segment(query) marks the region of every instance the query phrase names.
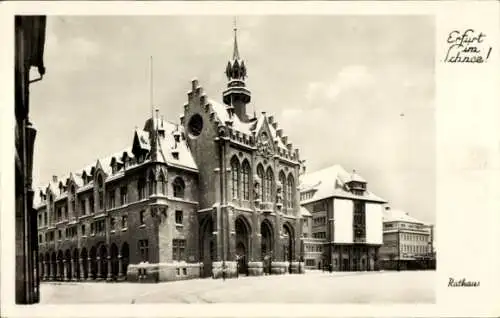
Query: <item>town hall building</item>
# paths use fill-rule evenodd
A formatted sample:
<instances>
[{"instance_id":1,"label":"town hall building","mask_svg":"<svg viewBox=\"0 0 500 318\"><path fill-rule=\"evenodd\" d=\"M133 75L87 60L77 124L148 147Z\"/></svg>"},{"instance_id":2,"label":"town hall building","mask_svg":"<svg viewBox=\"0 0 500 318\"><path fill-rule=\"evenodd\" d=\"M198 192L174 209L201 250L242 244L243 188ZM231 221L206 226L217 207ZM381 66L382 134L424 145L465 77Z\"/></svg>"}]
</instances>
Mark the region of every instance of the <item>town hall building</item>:
<instances>
[{"instance_id":1,"label":"town hall building","mask_svg":"<svg viewBox=\"0 0 500 318\"><path fill-rule=\"evenodd\" d=\"M37 201L39 252L39 273L43 280L106 280L159 281L206 277L218 278L223 276L275 274L302 272L299 262L302 256L302 216L299 201L298 181L302 167L299 152L288 139L274 117L265 113L249 115L247 107L251 101L251 91L246 87L247 67L239 53L235 28L233 56L226 65L227 86L220 103L209 98L197 80L193 80L180 121L174 124L164 119L158 111L145 121L144 127L133 132L130 145L108 157L100 159L90 165L63 177L53 177L36 193Z\"/></svg>"}]
</instances>

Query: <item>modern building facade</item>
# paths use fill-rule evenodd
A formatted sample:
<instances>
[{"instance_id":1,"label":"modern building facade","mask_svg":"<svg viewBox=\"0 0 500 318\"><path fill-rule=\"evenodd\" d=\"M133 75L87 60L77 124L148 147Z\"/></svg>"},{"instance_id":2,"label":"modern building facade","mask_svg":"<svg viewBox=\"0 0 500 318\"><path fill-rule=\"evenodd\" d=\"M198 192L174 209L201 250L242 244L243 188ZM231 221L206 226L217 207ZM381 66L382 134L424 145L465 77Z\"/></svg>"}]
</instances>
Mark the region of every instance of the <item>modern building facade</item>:
<instances>
[{"instance_id":1,"label":"modern building facade","mask_svg":"<svg viewBox=\"0 0 500 318\"><path fill-rule=\"evenodd\" d=\"M36 135L36 131L29 119L29 86L42 79L45 72L43 57L45 41L46 16L15 16L15 22L15 158L15 264L16 288L15 299L17 304L30 304L39 302L39 274L36 269L38 261L37 222L36 212L33 208L32 169L34 144ZM32 67L37 67L39 78L30 78L30 71Z\"/></svg>"},{"instance_id":2,"label":"modern building facade","mask_svg":"<svg viewBox=\"0 0 500 318\"><path fill-rule=\"evenodd\" d=\"M282 132L273 116L263 113L251 117L246 111L251 99L251 91L246 87L247 67L240 57L235 29L233 54L225 69L228 82L220 103L208 98L197 80L193 80L183 114L177 124L168 123L158 112L146 121L144 128L135 130L129 147L62 178L53 178L38 194L40 200L38 207L40 250L40 271L44 279L157 281L185 279L196 277L232 277L237 274L258 275L265 273L300 272L302 224L297 186L301 167L299 152Z\"/></svg>"},{"instance_id":3,"label":"modern building facade","mask_svg":"<svg viewBox=\"0 0 500 318\"><path fill-rule=\"evenodd\" d=\"M435 268L435 255L433 245L433 234L434 226L423 222L410 216L408 213L397 209L393 209L387 206L384 211L383 239L384 243L381 249L381 254L382 266L386 269L398 269L398 270Z\"/></svg>"},{"instance_id":4,"label":"modern building facade","mask_svg":"<svg viewBox=\"0 0 500 318\"><path fill-rule=\"evenodd\" d=\"M307 224L310 237L304 238L304 255L306 268L330 268L334 271L356 271L377 270L379 248L382 244L382 215L383 205L386 201L378 197L367 189L367 182L355 172L349 173L338 164L321 170L303 175L301 179L300 192L301 205L306 211L301 214L306 215L308 211L312 216L303 218Z\"/></svg>"}]
</instances>

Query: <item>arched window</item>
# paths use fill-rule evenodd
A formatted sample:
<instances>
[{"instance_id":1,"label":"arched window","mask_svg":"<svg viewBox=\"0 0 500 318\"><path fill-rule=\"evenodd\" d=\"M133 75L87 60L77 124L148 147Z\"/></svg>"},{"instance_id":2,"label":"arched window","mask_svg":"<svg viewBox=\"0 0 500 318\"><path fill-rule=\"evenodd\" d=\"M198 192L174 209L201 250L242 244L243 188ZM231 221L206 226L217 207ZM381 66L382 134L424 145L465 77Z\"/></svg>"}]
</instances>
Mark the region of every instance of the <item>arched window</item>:
<instances>
[{"instance_id":1,"label":"arched window","mask_svg":"<svg viewBox=\"0 0 500 318\"><path fill-rule=\"evenodd\" d=\"M257 198L261 201L265 200L264 199L265 187L264 170L262 166L263 165L259 165L257 169L257 174L260 180L261 188L259 192L259 196L261 197Z\"/></svg>"},{"instance_id":2,"label":"arched window","mask_svg":"<svg viewBox=\"0 0 500 318\"><path fill-rule=\"evenodd\" d=\"M71 188L70 193L71 191L71 203L72 213L73 217L76 217L77 212L76 211L76 190L74 185L72 185Z\"/></svg>"},{"instance_id":3,"label":"arched window","mask_svg":"<svg viewBox=\"0 0 500 318\"><path fill-rule=\"evenodd\" d=\"M184 198L185 186L185 184L182 178L180 177L176 177L173 183L173 193L174 197L179 198Z\"/></svg>"},{"instance_id":4,"label":"arched window","mask_svg":"<svg viewBox=\"0 0 500 318\"><path fill-rule=\"evenodd\" d=\"M235 199L239 198L239 174L240 170L239 163L238 159L234 156L231 161L231 188L232 198Z\"/></svg>"},{"instance_id":5,"label":"arched window","mask_svg":"<svg viewBox=\"0 0 500 318\"><path fill-rule=\"evenodd\" d=\"M98 177L98 193L99 199L98 197L99 203L99 210L103 210L104 208L104 188L103 179L101 174L99 174Z\"/></svg>"},{"instance_id":6,"label":"arched window","mask_svg":"<svg viewBox=\"0 0 500 318\"><path fill-rule=\"evenodd\" d=\"M139 200L143 200L145 197L145 182L144 178L140 178L138 181L137 186L138 192L138 196Z\"/></svg>"},{"instance_id":7,"label":"arched window","mask_svg":"<svg viewBox=\"0 0 500 318\"><path fill-rule=\"evenodd\" d=\"M264 201L267 202L272 202L273 186L273 181L274 177L271 168L268 168L266 173L265 184L266 182L265 189L265 196Z\"/></svg>"},{"instance_id":8,"label":"arched window","mask_svg":"<svg viewBox=\"0 0 500 318\"><path fill-rule=\"evenodd\" d=\"M294 191L294 180L292 175L290 174L288 177L286 195L287 193L286 202L287 207L292 208L294 207L294 195L293 197Z\"/></svg>"},{"instance_id":9,"label":"arched window","mask_svg":"<svg viewBox=\"0 0 500 318\"><path fill-rule=\"evenodd\" d=\"M159 181L161 194L165 195L167 194L165 178L163 174L163 172L161 172L159 177Z\"/></svg>"},{"instance_id":10,"label":"arched window","mask_svg":"<svg viewBox=\"0 0 500 318\"><path fill-rule=\"evenodd\" d=\"M286 177L283 171L282 170L279 174L279 180L281 184L282 188L282 199L285 201L287 201L287 192L286 181Z\"/></svg>"},{"instance_id":11,"label":"arched window","mask_svg":"<svg viewBox=\"0 0 500 318\"><path fill-rule=\"evenodd\" d=\"M242 180L243 196L243 200L249 200L249 180L250 170L250 166L247 160L246 159L243 163L242 168Z\"/></svg>"},{"instance_id":12,"label":"arched window","mask_svg":"<svg viewBox=\"0 0 500 318\"><path fill-rule=\"evenodd\" d=\"M154 173L151 170L149 177L149 195L155 194L157 191L157 185Z\"/></svg>"}]
</instances>

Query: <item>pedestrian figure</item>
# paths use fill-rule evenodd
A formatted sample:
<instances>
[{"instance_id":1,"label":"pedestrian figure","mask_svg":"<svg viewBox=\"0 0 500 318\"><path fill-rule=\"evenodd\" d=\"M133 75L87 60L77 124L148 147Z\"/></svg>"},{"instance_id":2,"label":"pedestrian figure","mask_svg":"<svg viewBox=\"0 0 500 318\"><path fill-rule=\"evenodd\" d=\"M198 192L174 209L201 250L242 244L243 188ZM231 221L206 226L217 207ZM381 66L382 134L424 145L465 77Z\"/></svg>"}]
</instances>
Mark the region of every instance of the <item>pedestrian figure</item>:
<instances>
[{"instance_id":1,"label":"pedestrian figure","mask_svg":"<svg viewBox=\"0 0 500 318\"><path fill-rule=\"evenodd\" d=\"M240 256L238 255L236 255L236 277L239 278L239 272L240 262L239 264L240 260Z\"/></svg>"}]
</instances>

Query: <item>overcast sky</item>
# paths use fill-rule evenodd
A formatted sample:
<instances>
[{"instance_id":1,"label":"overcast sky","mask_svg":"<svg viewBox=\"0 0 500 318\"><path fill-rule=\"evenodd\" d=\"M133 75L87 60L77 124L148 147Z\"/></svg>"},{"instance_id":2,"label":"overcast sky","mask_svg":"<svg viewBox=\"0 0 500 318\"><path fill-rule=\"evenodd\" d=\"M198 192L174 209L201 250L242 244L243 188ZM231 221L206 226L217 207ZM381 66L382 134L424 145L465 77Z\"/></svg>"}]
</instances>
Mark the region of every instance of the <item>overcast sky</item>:
<instances>
[{"instance_id":1,"label":"overcast sky","mask_svg":"<svg viewBox=\"0 0 500 318\"><path fill-rule=\"evenodd\" d=\"M356 169L368 182L369 189L411 215L427 222L435 222L434 36L434 22L432 17L416 16L238 16L240 54L245 60L249 75L247 83L253 97L248 113L265 111L273 115L306 161L308 172L339 163L349 170ZM220 100L226 81L224 70L232 51L233 18L229 16L215 17L48 17L45 59L47 74L42 81L31 87L31 119L38 130L35 153L34 184L45 184L54 175L66 175L131 144L134 126L142 127L150 112L148 63L150 54L154 59L154 102L167 119L177 122L186 101L191 79L196 77L210 98Z\"/></svg>"}]
</instances>

